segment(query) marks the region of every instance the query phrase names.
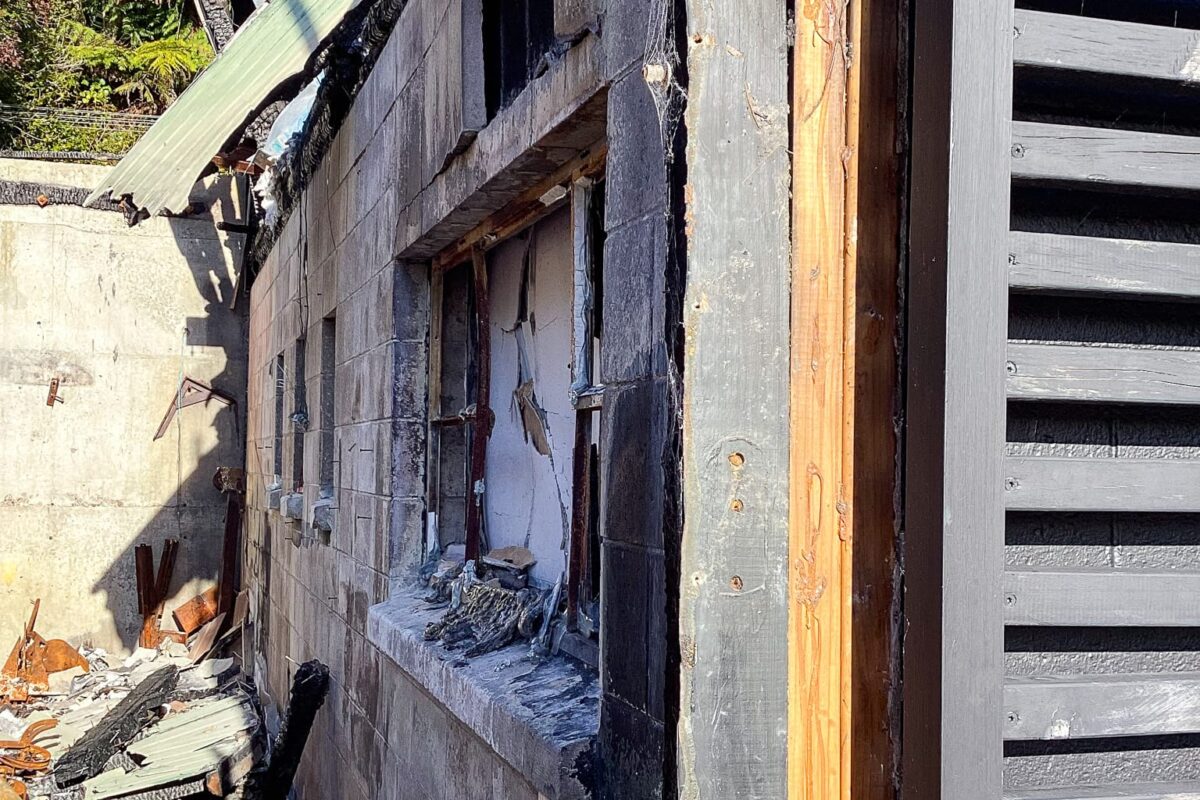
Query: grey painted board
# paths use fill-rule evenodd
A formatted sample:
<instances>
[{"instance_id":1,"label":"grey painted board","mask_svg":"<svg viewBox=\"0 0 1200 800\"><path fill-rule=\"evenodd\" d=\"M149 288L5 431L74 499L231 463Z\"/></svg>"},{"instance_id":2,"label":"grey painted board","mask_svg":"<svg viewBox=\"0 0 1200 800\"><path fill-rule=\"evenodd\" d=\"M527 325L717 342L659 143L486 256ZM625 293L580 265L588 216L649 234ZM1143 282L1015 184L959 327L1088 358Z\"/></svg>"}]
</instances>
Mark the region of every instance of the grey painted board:
<instances>
[{"instance_id":1,"label":"grey painted board","mask_svg":"<svg viewBox=\"0 0 1200 800\"><path fill-rule=\"evenodd\" d=\"M743 797L781 798L787 796L789 428L790 210L789 100L790 76L786 8L779 2L715 3L687 0L688 39L705 43L687 48L690 91L686 108L689 229L684 314L682 479L684 528L681 547L680 638L684 641L678 750L681 794L701 800ZM732 109L730 97L745 98L748 86L761 113ZM647 96L652 91L638 73L630 77ZM732 513L729 499L743 498L744 511ZM744 591L729 590L734 575L744 584Z\"/></svg>"},{"instance_id":2,"label":"grey painted board","mask_svg":"<svg viewBox=\"0 0 1200 800\"><path fill-rule=\"evenodd\" d=\"M1008 290L1006 270L1010 190L1013 14L1011 0L948 0L914 5L911 140L906 401L907 441L905 466L906 572L904 587L902 794L903 800L999 800L1002 791L1003 567L1005 399L1004 380Z\"/></svg>"},{"instance_id":3,"label":"grey painted board","mask_svg":"<svg viewBox=\"0 0 1200 800\"><path fill-rule=\"evenodd\" d=\"M1193 30L1026 10L1018 10L1016 14L1014 60L1017 65L1066 69L1074 71L1191 83L1200 82L1200 32Z\"/></svg>"},{"instance_id":4,"label":"grey painted board","mask_svg":"<svg viewBox=\"0 0 1200 800\"><path fill-rule=\"evenodd\" d=\"M1200 673L1161 673L1154 674L1090 675L1014 679L1006 682L1004 688L1004 735L1006 740L1043 740L1111 737L1200 732Z\"/></svg>"},{"instance_id":5,"label":"grey painted board","mask_svg":"<svg viewBox=\"0 0 1200 800\"><path fill-rule=\"evenodd\" d=\"M1009 241L1009 284L1014 288L1033 291L1110 292L1157 296L1200 297L1200 245L1022 232L1012 232Z\"/></svg>"},{"instance_id":6,"label":"grey painted board","mask_svg":"<svg viewBox=\"0 0 1200 800\"><path fill-rule=\"evenodd\" d=\"M1171 459L1024 457L1008 457L1004 466L1004 490L1006 507L1010 510L1078 511L1112 512L1131 511L1156 512L1200 512L1200 461Z\"/></svg>"},{"instance_id":7,"label":"grey painted board","mask_svg":"<svg viewBox=\"0 0 1200 800\"><path fill-rule=\"evenodd\" d=\"M1028 122L1013 122L1011 170L1014 178L1035 181L1071 182L1178 190L1200 190L1200 141L1193 137L1145 132Z\"/></svg>"},{"instance_id":8,"label":"grey painted board","mask_svg":"<svg viewBox=\"0 0 1200 800\"><path fill-rule=\"evenodd\" d=\"M1166 404L1200 404L1200 350L1169 350L1112 346L1091 346L1010 342L1008 346L1007 393L1013 399L1070 400L1100 402Z\"/></svg>"},{"instance_id":9,"label":"grey painted board","mask_svg":"<svg viewBox=\"0 0 1200 800\"><path fill-rule=\"evenodd\" d=\"M1004 579L1005 597L1005 622L1010 625L1091 626L1117 627L1122 626L1200 626L1200 573L1169 571L1027 569L1007 571Z\"/></svg>"},{"instance_id":10,"label":"grey painted board","mask_svg":"<svg viewBox=\"0 0 1200 800\"><path fill-rule=\"evenodd\" d=\"M1188 782L1186 783L1151 783L1080 786L1017 790L1012 790L1004 792L1004 800L1200 800L1200 782Z\"/></svg>"}]
</instances>

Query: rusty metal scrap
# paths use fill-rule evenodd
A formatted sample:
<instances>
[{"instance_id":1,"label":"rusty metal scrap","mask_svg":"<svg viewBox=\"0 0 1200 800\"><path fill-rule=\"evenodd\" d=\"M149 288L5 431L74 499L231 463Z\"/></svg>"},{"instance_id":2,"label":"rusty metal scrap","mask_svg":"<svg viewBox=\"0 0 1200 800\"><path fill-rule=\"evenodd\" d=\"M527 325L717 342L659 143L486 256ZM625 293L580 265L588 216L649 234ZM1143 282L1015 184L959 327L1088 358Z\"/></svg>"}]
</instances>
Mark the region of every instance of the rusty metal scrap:
<instances>
[{"instance_id":1,"label":"rusty metal scrap","mask_svg":"<svg viewBox=\"0 0 1200 800\"><path fill-rule=\"evenodd\" d=\"M50 751L36 744L36 738L59 725L57 719L43 719L29 725L18 740L0 740L0 774L6 773L11 776L19 774L26 775L48 772L52 761Z\"/></svg>"},{"instance_id":2,"label":"rusty metal scrap","mask_svg":"<svg viewBox=\"0 0 1200 800\"><path fill-rule=\"evenodd\" d=\"M28 796L26 784L18 776L26 777L42 775L49 772L52 764L51 751L35 743L37 738L58 725L58 719L43 719L29 725L17 740L0 740L0 800L6 800L13 797L23 800Z\"/></svg>"},{"instance_id":3,"label":"rusty metal scrap","mask_svg":"<svg viewBox=\"0 0 1200 800\"><path fill-rule=\"evenodd\" d=\"M22 702L28 699L30 688L46 690L49 686L49 675L78 667L88 672L89 664L76 649L66 642L58 639L46 641L35 629L40 606L40 599L35 602L31 616L2 669L0 675L7 679L0 687L0 695L17 702Z\"/></svg>"}]
</instances>

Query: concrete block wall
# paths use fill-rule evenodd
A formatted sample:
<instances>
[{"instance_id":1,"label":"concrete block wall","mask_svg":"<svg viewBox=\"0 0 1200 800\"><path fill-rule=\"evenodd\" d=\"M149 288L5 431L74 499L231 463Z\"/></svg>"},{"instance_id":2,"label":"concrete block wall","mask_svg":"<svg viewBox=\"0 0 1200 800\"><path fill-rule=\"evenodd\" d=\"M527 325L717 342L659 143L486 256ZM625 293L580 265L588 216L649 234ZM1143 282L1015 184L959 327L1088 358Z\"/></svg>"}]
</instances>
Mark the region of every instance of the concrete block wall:
<instances>
[{"instance_id":1,"label":"concrete block wall","mask_svg":"<svg viewBox=\"0 0 1200 800\"><path fill-rule=\"evenodd\" d=\"M411 202L427 183L414 168L428 158L443 162L445 154L429 154L422 111L426 103L424 56L432 40L444 35L446 0L411 0L338 136L253 284L250 321L245 580L254 600L252 639L260 688L277 707L285 706L294 665L316 657L330 667L333 680L327 707L320 713L296 784L301 797L444 800L481 796L533 800L539 796L527 781L366 639L367 608L386 599L391 585L410 580L420 559L424 514L424 476L429 282L427 262L395 259L396 209ZM303 493L304 520L288 521L268 504L268 489L278 480L284 493ZM327 544L311 525L312 505L331 489L334 525ZM276 365L281 354L283 365L280 471L276 472ZM304 336L304 410L297 407L294 369L298 339ZM322 486L322 448L332 424L332 486ZM299 483L295 478L297 410L307 418ZM336 332L332 349L321 345L330 319ZM323 391L322 375L332 369L333 394Z\"/></svg>"},{"instance_id":2,"label":"concrete block wall","mask_svg":"<svg viewBox=\"0 0 1200 800\"><path fill-rule=\"evenodd\" d=\"M671 5L645 0L607 0L603 17L606 77L611 83L608 102L609 155L606 193L603 312L605 325L600 371L605 390L601 486L605 496L602 514L601 673L603 688L599 751L603 774L599 796L612 799L674 796L673 720L678 703L673 603L677 603L679 526L678 495L679 435L673 342L679 328L682 277L674 260L671 237L677 232L672 203L678 200L670 149L677 132L672 112L681 97L672 83L648 83L646 64L663 67L666 75L677 75Z\"/></svg>"},{"instance_id":3,"label":"concrete block wall","mask_svg":"<svg viewBox=\"0 0 1200 800\"><path fill-rule=\"evenodd\" d=\"M134 546L149 543L159 555L167 537L181 541L168 609L211 587L218 577L226 502L210 481L218 466L238 466L243 459L242 409L213 404L183 409L161 440L153 437L185 374L238 398L245 388L245 305L229 309L243 237L216 229L218 219L237 220L226 204L219 204L190 218L154 218L130 229L120 213L68 205L0 205L0 402L4 448L0 481L0 642L14 641L26 622L34 598L43 600L37 628L45 635L89 643L119 654L134 648L142 625L136 602ZM0 159L0 180L89 189L101 182L107 167ZM192 197L206 206L229 194L227 185L199 184ZM59 378L62 403L46 406L49 383Z\"/></svg>"},{"instance_id":4,"label":"concrete block wall","mask_svg":"<svg viewBox=\"0 0 1200 800\"><path fill-rule=\"evenodd\" d=\"M653 91L643 76L648 31L661 10L647 0L609 0L602 23L593 19L586 34L455 157L444 149L462 142L427 118L437 112L446 83L428 80L446 31L448 0L411 0L336 140L254 284L251 302L246 580L254 598L253 642L261 687L278 707L285 703L292 665L317 657L332 668L333 690L303 764L298 786L304 798L539 798L532 785L366 638L366 611L410 580L422 554L429 279L428 258L589 145L609 136L606 283L605 404L604 479L610 503L604 522L605 617L614 626L602 636L604 797L661 797L670 730L668 565L676 531L671 334L678 294L670 259L670 178ZM302 487L293 482L294 390L289 380L281 391L281 491L304 493L305 520L293 524L268 507L268 489L275 481L276 404L274 367L281 353L287 372L301 334L306 334ZM309 524L311 508L325 488L333 490L334 528L326 543ZM332 487L321 486L321 449L332 425ZM331 351L320 344L327 316L336 320L336 342ZM336 387L330 398L322 389L322 372L332 369Z\"/></svg>"}]
</instances>

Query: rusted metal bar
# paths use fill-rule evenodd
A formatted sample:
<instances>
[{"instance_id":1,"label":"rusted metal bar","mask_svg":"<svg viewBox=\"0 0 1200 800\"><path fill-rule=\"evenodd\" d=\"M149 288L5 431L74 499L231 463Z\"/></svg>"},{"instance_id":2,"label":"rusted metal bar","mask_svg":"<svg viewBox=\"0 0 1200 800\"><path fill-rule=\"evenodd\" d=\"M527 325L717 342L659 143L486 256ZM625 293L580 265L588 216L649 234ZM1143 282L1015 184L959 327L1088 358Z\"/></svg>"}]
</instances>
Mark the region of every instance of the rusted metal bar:
<instances>
[{"instance_id":1,"label":"rusted metal bar","mask_svg":"<svg viewBox=\"0 0 1200 800\"><path fill-rule=\"evenodd\" d=\"M481 536L487 448L493 421L490 405L490 317L486 255L479 246L472 248L472 258L478 338L476 359L477 367L475 424L471 427L473 431L471 452L466 531L466 558L477 560L481 553Z\"/></svg>"},{"instance_id":2,"label":"rusted metal bar","mask_svg":"<svg viewBox=\"0 0 1200 800\"><path fill-rule=\"evenodd\" d=\"M154 589L153 571L153 551L151 545L137 545L135 549L135 565L136 585L139 613L144 619L150 612L153 606L152 597Z\"/></svg>"}]
</instances>

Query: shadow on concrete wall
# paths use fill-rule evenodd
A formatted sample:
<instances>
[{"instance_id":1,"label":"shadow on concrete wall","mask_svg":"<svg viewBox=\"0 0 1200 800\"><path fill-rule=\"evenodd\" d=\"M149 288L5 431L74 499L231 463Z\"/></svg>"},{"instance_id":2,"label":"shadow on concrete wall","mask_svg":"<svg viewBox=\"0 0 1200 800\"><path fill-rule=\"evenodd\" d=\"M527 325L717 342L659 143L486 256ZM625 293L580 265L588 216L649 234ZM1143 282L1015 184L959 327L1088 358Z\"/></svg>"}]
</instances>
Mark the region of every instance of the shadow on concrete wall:
<instances>
[{"instance_id":1,"label":"shadow on concrete wall","mask_svg":"<svg viewBox=\"0 0 1200 800\"><path fill-rule=\"evenodd\" d=\"M239 217L231 197L219 196L213 215L169 220L170 229L191 273L195 289L204 302L204 314L181 321L187 327L181 343L180 375L188 375L188 347L220 348L225 366L218 374L207 373L192 376L237 401L235 407L209 402L216 414L202 406L179 409L162 439L146 442L147 447L168 448L176 453L177 481L174 491L91 588L93 593L102 592L123 645L130 650L137 648L142 621L136 604L135 547L145 544L153 547L156 567L167 539L179 539L180 546L163 618L163 628L174 629L170 611L192 593L179 593L191 583L213 584L219 578L226 499L212 483L219 466L244 467L247 343L247 296L234 297L236 279L223 264L226 258L240 271L242 250L240 236L220 238L217 220L236 221ZM160 415L137 426L151 438L178 392L179 376L170 383L154 387L155 397L161 397ZM184 438L195 433L200 425L211 426L217 442L192 458ZM114 470L137 465L110 465Z\"/></svg>"}]
</instances>

